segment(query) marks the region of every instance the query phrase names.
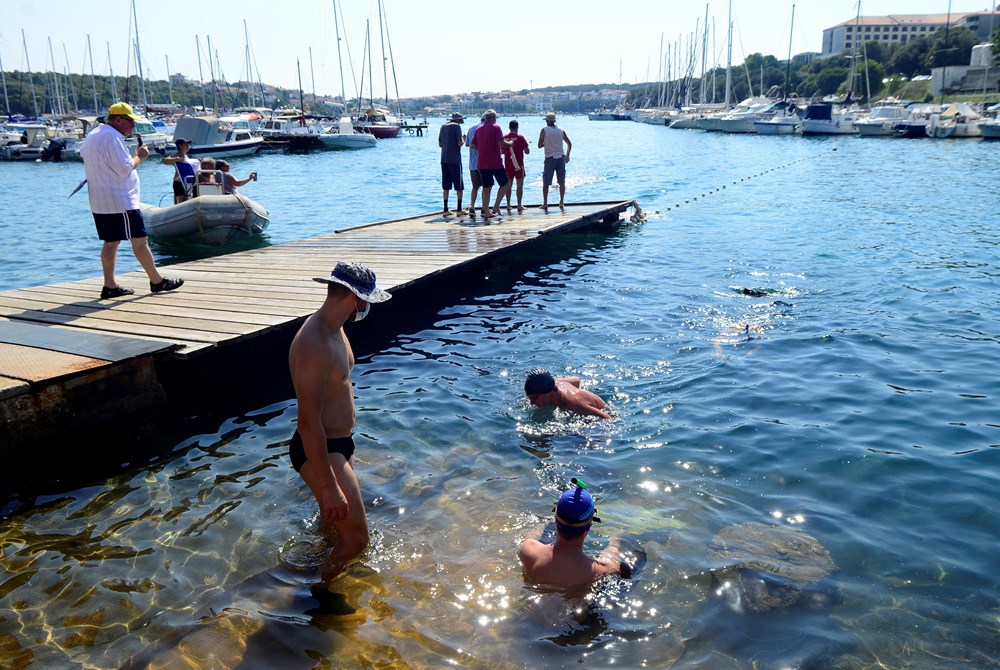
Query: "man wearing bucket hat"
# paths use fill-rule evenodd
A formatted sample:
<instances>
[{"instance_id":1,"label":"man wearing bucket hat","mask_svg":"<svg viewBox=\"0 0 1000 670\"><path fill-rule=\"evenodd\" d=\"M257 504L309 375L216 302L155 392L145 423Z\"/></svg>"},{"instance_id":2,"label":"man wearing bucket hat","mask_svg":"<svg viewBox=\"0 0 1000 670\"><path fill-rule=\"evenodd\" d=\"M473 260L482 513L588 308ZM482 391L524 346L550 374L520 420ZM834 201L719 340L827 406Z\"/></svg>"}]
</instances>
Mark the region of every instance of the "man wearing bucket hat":
<instances>
[{"instance_id":1,"label":"man wearing bucket hat","mask_svg":"<svg viewBox=\"0 0 1000 670\"><path fill-rule=\"evenodd\" d=\"M361 263L339 262L329 276L313 278L318 282L327 284L327 296L320 309L307 318L293 340L289 354L290 372L297 400L297 429L291 440L289 455L293 466L312 491L318 503L324 533L337 538L324 569L324 578L332 578L367 547L369 540L368 525L360 489L351 461L355 448L352 436L355 424L355 408L351 379L354 357L350 343L344 331L344 323L361 321L368 313L371 304L387 301L392 296L377 287L375 273Z\"/></svg>"},{"instance_id":2,"label":"man wearing bucket hat","mask_svg":"<svg viewBox=\"0 0 1000 670\"><path fill-rule=\"evenodd\" d=\"M449 217L452 213L449 207L449 193L452 188L456 189L457 203L456 211L461 212L463 208L463 199L464 183L462 174L461 151L465 139L460 127L464 119L460 113L456 112L451 115L450 121L441 127L439 133L439 146L441 150L441 166L443 197L444 206L443 215Z\"/></svg>"},{"instance_id":3,"label":"man wearing bucket hat","mask_svg":"<svg viewBox=\"0 0 1000 670\"><path fill-rule=\"evenodd\" d=\"M548 544L541 542L544 526L536 529L522 542L518 553L525 577L529 582L559 586L572 586L588 584L609 574L621 574L619 534L612 534L608 545L598 558L594 559L584 553L583 546L592 524L600 521L595 515L596 511L593 498L582 481L573 478L571 487L560 496L554 511L554 519L556 530L554 543Z\"/></svg>"},{"instance_id":4,"label":"man wearing bucket hat","mask_svg":"<svg viewBox=\"0 0 1000 670\"><path fill-rule=\"evenodd\" d=\"M127 103L117 103L110 106L106 121L87 136L81 149L90 204L99 238L103 241L101 256L104 283L101 295L101 300L131 295L135 290L119 286L115 277L117 250L122 240L130 240L136 258L148 276L151 291L155 293L176 290L185 280L164 278L157 269L150 249L142 215L139 209L140 197L140 184L137 167L149 154L148 148L140 143L137 147L135 157L131 156L125 144L125 137L133 131L138 118Z\"/></svg>"}]
</instances>

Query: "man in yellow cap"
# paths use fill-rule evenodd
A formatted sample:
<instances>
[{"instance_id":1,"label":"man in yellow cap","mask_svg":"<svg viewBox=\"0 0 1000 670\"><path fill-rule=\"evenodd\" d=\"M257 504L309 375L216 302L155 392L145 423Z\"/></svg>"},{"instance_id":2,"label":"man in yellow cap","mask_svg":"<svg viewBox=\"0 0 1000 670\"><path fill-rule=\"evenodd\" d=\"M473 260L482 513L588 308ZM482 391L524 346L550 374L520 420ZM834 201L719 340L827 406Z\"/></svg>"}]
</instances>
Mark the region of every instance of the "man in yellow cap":
<instances>
[{"instance_id":1,"label":"man in yellow cap","mask_svg":"<svg viewBox=\"0 0 1000 670\"><path fill-rule=\"evenodd\" d=\"M101 295L101 300L131 295L135 290L119 286L115 277L117 250L121 240L130 240L136 258L149 277L151 291L157 293L177 289L184 283L184 279L169 279L162 276L157 269L150 249L142 215L138 208L140 200L140 183L136 168L149 154L148 148L141 144L137 147L135 157L131 156L125 143L125 137L133 131L138 118L128 104L120 102L110 106L106 121L86 137L80 154L83 159L90 204L99 238L103 241L101 256L104 283Z\"/></svg>"}]
</instances>

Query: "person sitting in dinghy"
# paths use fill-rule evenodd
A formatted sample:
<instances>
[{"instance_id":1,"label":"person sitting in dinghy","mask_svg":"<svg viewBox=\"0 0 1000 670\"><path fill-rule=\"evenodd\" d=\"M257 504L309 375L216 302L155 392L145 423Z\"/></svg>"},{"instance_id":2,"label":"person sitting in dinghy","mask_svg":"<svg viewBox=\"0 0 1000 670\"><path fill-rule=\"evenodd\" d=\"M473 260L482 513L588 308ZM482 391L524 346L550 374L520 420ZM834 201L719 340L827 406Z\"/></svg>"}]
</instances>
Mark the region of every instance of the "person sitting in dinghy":
<instances>
[{"instance_id":1,"label":"person sitting in dinghy","mask_svg":"<svg viewBox=\"0 0 1000 670\"><path fill-rule=\"evenodd\" d=\"M217 169L215 159L211 157L206 157L201 160L201 169L198 175L198 184L217 184L216 176L214 171Z\"/></svg>"},{"instance_id":2,"label":"person sitting in dinghy","mask_svg":"<svg viewBox=\"0 0 1000 670\"><path fill-rule=\"evenodd\" d=\"M221 175L224 187L224 193L228 195L234 195L238 194L237 188L245 185L251 181L257 181L257 173L252 171L246 179L237 179L229 171L230 167L227 161L223 160L216 161L216 167L221 171Z\"/></svg>"}]
</instances>

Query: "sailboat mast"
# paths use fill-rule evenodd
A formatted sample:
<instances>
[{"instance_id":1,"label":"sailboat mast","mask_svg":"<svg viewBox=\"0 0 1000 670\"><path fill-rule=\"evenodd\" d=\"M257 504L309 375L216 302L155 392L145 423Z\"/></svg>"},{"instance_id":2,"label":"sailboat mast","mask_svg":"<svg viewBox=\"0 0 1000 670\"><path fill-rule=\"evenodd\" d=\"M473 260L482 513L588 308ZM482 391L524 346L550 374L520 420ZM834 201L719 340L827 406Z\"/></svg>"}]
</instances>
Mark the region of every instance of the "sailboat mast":
<instances>
[{"instance_id":1,"label":"sailboat mast","mask_svg":"<svg viewBox=\"0 0 1000 670\"><path fill-rule=\"evenodd\" d=\"M388 45L390 66L393 73L394 88L396 100L396 114L401 116L401 110L399 102L398 80L397 80L395 71L394 60L392 52L391 37L389 33L387 12L384 19L386 40Z\"/></svg>"},{"instance_id":2,"label":"sailboat mast","mask_svg":"<svg viewBox=\"0 0 1000 670\"><path fill-rule=\"evenodd\" d=\"M5 104L4 108L9 120L12 120L12 116L9 105L8 90L7 92L6 81L2 61L2 54L0 54L0 81L2 84Z\"/></svg>"},{"instance_id":3,"label":"sailboat mast","mask_svg":"<svg viewBox=\"0 0 1000 670\"><path fill-rule=\"evenodd\" d=\"M50 54L50 58L52 65L52 88L54 92L54 99L52 102L51 109L54 114L63 114L62 107L61 95L52 46L51 37L49 37L48 42Z\"/></svg>"},{"instance_id":4,"label":"sailboat mast","mask_svg":"<svg viewBox=\"0 0 1000 670\"><path fill-rule=\"evenodd\" d=\"M372 65L371 54L370 31L370 22L366 20L366 42L368 50L369 79L370 99L370 106L374 109L374 93L373 88Z\"/></svg>"},{"instance_id":5,"label":"sailboat mast","mask_svg":"<svg viewBox=\"0 0 1000 670\"><path fill-rule=\"evenodd\" d=\"M65 76L66 84L69 90L69 97L67 97L67 103L71 102L72 105L71 110L79 110L79 104L69 71L69 67L68 54L65 43L63 43L64 56L66 68L66 72Z\"/></svg>"},{"instance_id":6,"label":"sailboat mast","mask_svg":"<svg viewBox=\"0 0 1000 670\"><path fill-rule=\"evenodd\" d=\"M118 101L116 82L115 77L113 70L113 66L111 62L110 49L110 43L106 42L108 62L108 67L110 75L112 90L112 101ZM99 110L95 110L95 113L99 113Z\"/></svg>"},{"instance_id":7,"label":"sailboat mast","mask_svg":"<svg viewBox=\"0 0 1000 670\"><path fill-rule=\"evenodd\" d=\"M138 20L135 5L135 0L132 0L132 5L133 23L135 30L135 46L137 69L137 74L139 78L140 87L140 91L143 107L149 106L145 86L145 79L143 75L141 53L139 38Z\"/></svg>"},{"instance_id":8,"label":"sailboat mast","mask_svg":"<svg viewBox=\"0 0 1000 670\"><path fill-rule=\"evenodd\" d=\"M213 112L218 109L218 100L215 68L216 64L215 59L213 56L214 52L210 36L206 36L208 55L210 75L213 94Z\"/></svg>"},{"instance_id":9,"label":"sailboat mast","mask_svg":"<svg viewBox=\"0 0 1000 670\"><path fill-rule=\"evenodd\" d=\"M788 90L790 78L791 59L792 47L792 37L794 30L795 6L793 3L792 8L791 23L788 52L788 58L786 64L786 75L783 90L783 99L787 100L789 95Z\"/></svg>"},{"instance_id":10,"label":"sailboat mast","mask_svg":"<svg viewBox=\"0 0 1000 670\"><path fill-rule=\"evenodd\" d=\"M88 53L91 67L92 85L94 108L94 113L98 115L99 111L97 98L96 83L96 77L94 71L94 65L90 40L90 36L88 33L87 38Z\"/></svg>"},{"instance_id":11,"label":"sailboat mast","mask_svg":"<svg viewBox=\"0 0 1000 670\"><path fill-rule=\"evenodd\" d=\"M337 10L337 0L333 0L333 5L335 24L335 31L337 43L338 61L342 93L342 103L346 112L346 91L342 65L342 59L340 45L341 39L339 29L339 22Z\"/></svg>"},{"instance_id":12,"label":"sailboat mast","mask_svg":"<svg viewBox=\"0 0 1000 670\"><path fill-rule=\"evenodd\" d=\"M983 101L985 106L989 77L990 63L992 59L987 58L985 72L983 80ZM995 35L994 26L994 19L996 12L996 3L994 0L990 21L990 28L989 35Z\"/></svg>"},{"instance_id":13,"label":"sailboat mast","mask_svg":"<svg viewBox=\"0 0 1000 670\"><path fill-rule=\"evenodd\" d=\"M703 105L706 101L706 88L707 84L705 76L707 69L708 43L708 35L709 25L708 20L709 6L706 2L706 9L702 49L702 65L700 83L700 98L699 102Z\"/></svg>"},{"instance_id":14,"label":"sailboat mast","mask_svg":"<svg viewBox=\"0 0 1000 670\"><path fill-rule=\"evenodd\" d=\"M199 83L202 95L202 110L204 111L206 107L205 86L204 88L203 72L201 59L200 40L199 36L196 34L196 52L198 57L199 79Z\"/></svg>"},{"instance_id":15,"label":"sailboat mast","mask_svg":"<svg viewBox=\"0 0 1000 670\"><path fill-rule=\"evenodd\" d=\"M310 71L312 92L314 100L314 104L315 106L316 95L315 82L313 64L313 60L312 49L310 45L309 49Z\"/></svg>"},{"instance_id":16,"label":"sailboat mast","mask_svg":"<svg viewBox=\"0 0 1000 670\"><path fill-rule=\"evenodd\" d=\"M31 71L30 60L26 44L26 38L24 30L22 28L22 40L28 74L29 88L31 89L34 113L36 119L38 116L38 107L34 89L33 81Z\"/></svg>"},{"instance_id":17,"label":"sailboat mast","mask_svg":"<svg viewBox=\"0 0 1000 670\"><path fill-rule=\"evenodd\" d=\"M731 15L732 15L732 0L729 3L728 34L727 63L725 86L725 106L728 110L731 100L731 66L732 44L732 35L733 27Z\"/></svg>"},{"instance_id":18,"label":"sailboat mast","mask_svg":"<svg viewBox=\"0 0 1000 670\"><path fill-rule=\"evenodd\" d=\"M169 103L173 104L172 90L172 86L170 70L169 61L169 56L165 54L165 63L167 76L168 92Z\"/></svg>"},{"instance_id":19,"label":"sailboat mast","mask_svg":"<svg viewBox=\"0 0 1000 670\"><path fill-rule=\"evenodd\" d=\"M951 6L951 0L949 0L946 20L945 33L944 57L941 86L941 96L940 100L943 104L945 91L947 84L947 69L949 57L949 37Z\"/></svg>"},{"instance_id":20,"label":"sailboat mast","mask_svg":"<svg viewBox=\"0 0 1000 670\"><path fill-rule=\"evenodd\" d=\"M303 115L305 114L305 107L304 103L302 86L301 77L301 73L300 62L297 58L297 67L299 90L300 104L300 108Z\"/></svg>"},{"instance_id":21,"label":"sailboat mast","mask_svg":"<svg viewBox=\"0 0 1000 670\"><path fill-rule=\"evenodd\" d=\"M248 91L248 106L254 107L255 95L253 88L253 81L252 68L250 54L248 30L246 21L244 18L245 48L245 60L247 76L247 81L249 82Z\"/></svg>"},{"instance_id":22,"label":"sailboat mast","mask_svg":"<svg viewBox=\"0 0 1000 670\"><path fill-rule=\"evenodd\" d=\"M380 25L380 36L382 55L385 93L385 102L387 106L389 103L387 69L387 59L385 49L385 42L383 26L382 7L382 1L378 0L378 6Z\"/></svg>"}]
</instances>

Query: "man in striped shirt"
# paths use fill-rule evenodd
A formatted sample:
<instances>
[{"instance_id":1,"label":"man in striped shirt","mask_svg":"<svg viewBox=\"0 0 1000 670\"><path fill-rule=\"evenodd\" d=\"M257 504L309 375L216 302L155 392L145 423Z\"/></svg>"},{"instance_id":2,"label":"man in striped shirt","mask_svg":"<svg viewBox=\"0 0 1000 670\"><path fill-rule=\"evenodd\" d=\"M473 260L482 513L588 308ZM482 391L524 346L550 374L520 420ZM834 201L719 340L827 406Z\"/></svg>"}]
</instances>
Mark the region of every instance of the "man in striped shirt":
<instances>
[{"instance_id":1,"label":"man in striped shirt","mask_svg":"<svg viewBox=\"0 0 1000 670\"><path fill-rule=\"evenodd\" d=\"M115 278L117 250L121 240L130 240L136 258L149 277L151 291L155 293L177 289L184 283L183 279L169 279L162 276L157 269L150 249L142 215L138 208L140 200L140 183L136 168L149 154L148 148L140 144L137 148L135 157L131 156L125 144L125 138L134 128L137 117L127 103L116 103L110 107L106 122L87 136L81 149L84 165L90 204L99 237L103 242L101 257L104 283L101 295L101 300L134 294L134 290L119 286Z\"/></svg>"}]
</instances>

